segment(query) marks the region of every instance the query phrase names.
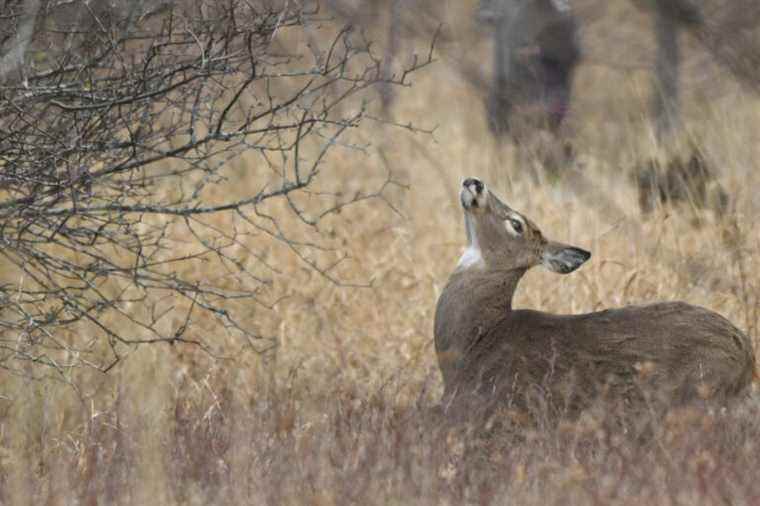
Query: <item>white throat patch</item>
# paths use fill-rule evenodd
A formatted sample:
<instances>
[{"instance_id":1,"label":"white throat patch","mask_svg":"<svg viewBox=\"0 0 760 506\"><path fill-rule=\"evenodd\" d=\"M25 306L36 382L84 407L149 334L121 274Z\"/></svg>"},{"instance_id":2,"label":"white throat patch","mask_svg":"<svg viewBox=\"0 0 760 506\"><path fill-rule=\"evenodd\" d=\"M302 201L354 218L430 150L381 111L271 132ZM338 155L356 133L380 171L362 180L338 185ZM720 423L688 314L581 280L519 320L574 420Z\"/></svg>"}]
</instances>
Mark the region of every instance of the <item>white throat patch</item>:
<instances>
[{"instance_id":1,"label":"white throat patch","mask_svg":"<svg viewBox=\"0 0 760 506\"><path fill-rule=\"evenodd\" d=\"M461 256L457 265L457 270L463 270L471 268L483 268L485 265L481 250L479 244L477 236L475 232L475 228L466 216L465 223L469 241L469 245Z\"/></svg>"},{"instance_id":2,"label":"white throat patch","mask_svg":"<svg viewBox=\"0 0 760 506\"><path fill-rule=\"evenodd\" d=\"M479 268L484 266L484 263L481 251L477 244L473 244L466 249L462 255L457 265L457 269L467 269L473 267Z\"/></svg>"}]
</instances>

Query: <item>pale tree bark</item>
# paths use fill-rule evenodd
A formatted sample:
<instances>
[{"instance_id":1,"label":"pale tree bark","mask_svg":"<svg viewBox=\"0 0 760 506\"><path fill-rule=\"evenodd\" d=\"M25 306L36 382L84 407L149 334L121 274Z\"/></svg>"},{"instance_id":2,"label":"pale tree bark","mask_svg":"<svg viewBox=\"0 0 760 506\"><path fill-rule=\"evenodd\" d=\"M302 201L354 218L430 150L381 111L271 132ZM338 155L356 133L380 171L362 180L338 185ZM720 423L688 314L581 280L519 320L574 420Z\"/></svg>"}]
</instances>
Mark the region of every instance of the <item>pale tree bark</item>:
<instances>
[{"instance_id":1,"label":"pale tree bark","mask_svg":"<svg viewBox=\"0 0 760 506\"><path fill-rule=\"evenodd\" d=\"M655 7L655 31L657 52L654 70L652 113L654 120L657 142L666 143L680 127L680 90L679 83L681 59L678 37L680 32L680 21L672 16L670 12L658 2Z\"/></svg>"}]
</instances>

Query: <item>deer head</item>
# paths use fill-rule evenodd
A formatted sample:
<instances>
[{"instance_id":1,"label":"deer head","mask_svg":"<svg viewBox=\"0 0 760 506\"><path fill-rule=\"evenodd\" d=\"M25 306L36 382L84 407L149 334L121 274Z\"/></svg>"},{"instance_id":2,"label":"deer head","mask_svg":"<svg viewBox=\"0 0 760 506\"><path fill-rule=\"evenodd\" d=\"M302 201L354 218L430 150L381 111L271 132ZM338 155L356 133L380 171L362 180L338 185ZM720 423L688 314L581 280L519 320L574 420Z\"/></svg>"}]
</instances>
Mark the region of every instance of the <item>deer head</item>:
<instances>
[{"instance_id":1,"label":"deer head","mask_svg":"<svg viewBox=\"0 0 760 506\"><path fill-rule=\"evenodd\" d=\"M460 196L460 201L464 211L468 245L458 265L458 270L474 269L498 271L525 270L539 264L554 272L565 274L572 272L590 258L591 254L582 249L546 239L536 225L526 217L511 208L490 191L482 181L476 178L469 177L463 181Z\"/></svg>"}]
</instances>

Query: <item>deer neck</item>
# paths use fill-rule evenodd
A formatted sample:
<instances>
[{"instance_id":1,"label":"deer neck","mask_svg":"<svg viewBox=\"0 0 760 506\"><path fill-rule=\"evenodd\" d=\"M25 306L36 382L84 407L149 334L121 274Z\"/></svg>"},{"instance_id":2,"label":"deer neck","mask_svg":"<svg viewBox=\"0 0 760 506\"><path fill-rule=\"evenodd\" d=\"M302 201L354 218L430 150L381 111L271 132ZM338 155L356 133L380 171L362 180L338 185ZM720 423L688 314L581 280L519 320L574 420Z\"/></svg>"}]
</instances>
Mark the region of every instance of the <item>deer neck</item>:
<instances>
[{"instance_id":1,"label":"deer neck","mask_svg":"<svg viewBox=\"0 0 760 506\"><path fill-rule=\"evenodd\" d=\"M511 311L514 294L520 281L525 273L527 269L514 269L505 271L497 271L498 274L496 278L498 288L496 289L483 300L484 304L492 305L494 307L500 307L507 311Z\"/></svg>"},{"instance_id":2,"label":"deer neck","mask_svg":"<svg viewBox=\"0 0 760 506\"><path fill-rule=\"evenodd\" d=\"M493 270L480 267L472 267L455 271L439 298L436 309L434 336L436 349L447 392L453 383L472 346L481 336L483 332L512 313L512 298L519 282L526 269L508 270Z\"/></svg>"},{"instance_id":3,"label":"deer neck","mask_svg":"<svg viewBox=\"0 0 760 506\"><path fill-rule=\"evenodd\" d=\"M494 270L473 268L455 274L452 280L455 289L461 289L463 299L469 302L468 306L473 306L483 311L496 311L500 313L512 310L512 300L520 280L528 269L523 268L510 270Z\"/></svg>"}]
</instances>

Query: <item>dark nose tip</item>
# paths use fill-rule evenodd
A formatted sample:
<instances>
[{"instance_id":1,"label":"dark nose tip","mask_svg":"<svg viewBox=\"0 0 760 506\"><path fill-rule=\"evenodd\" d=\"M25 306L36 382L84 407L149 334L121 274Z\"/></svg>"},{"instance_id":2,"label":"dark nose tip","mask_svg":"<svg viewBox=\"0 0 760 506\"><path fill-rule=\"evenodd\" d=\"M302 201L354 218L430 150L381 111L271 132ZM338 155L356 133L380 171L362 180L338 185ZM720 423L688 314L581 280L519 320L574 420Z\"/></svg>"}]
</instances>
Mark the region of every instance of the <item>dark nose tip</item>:
<instances>
[{"instance_id":1,"label":"dark nose tip","mask_svg":"<svg viewBox=\"0 0 760 506\"><path fill-rule=\"evenodd\" d=\"M479 179L475 178L468 178L463 181L463 186L467 188L474 187L477 194L481 193L484 187L483 183Z\"/></svg>"}]
</instances>

